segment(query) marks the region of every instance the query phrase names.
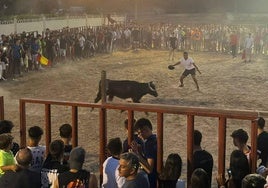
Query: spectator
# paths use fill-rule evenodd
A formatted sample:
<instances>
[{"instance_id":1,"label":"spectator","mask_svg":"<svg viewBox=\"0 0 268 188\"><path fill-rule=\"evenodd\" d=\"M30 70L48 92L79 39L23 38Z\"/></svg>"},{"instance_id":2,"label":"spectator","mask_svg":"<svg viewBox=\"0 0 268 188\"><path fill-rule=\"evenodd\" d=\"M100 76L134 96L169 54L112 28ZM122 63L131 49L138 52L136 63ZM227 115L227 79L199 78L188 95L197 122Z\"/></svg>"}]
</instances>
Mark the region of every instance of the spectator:
<instances>
[{"instance_id":1,"label":"spectator","mask_svg":"<svg viewBox=\"0 0 268 188\"><path fill-rule=\"evenodd\" d=\"M150 187L147 179L143 175L139 175L138 172L140 166L139 159L134 153L123 153L120 157L119 165L118 172L119 170L119 175L126 178L126 180L122 188L148 188Z\"/></svg>"},{"instance_id":2,"label":"spectator","mask_svg":"<svg viewBox=\"0 0 268 188\"><path fill-rule=\"evenodd\" d=\"M250 163L250 154L251 150L249 146L247 144L248 139L248 135L246 131L242 129L238 129L238 130L233 131L231 135L231 136L233 139L233 144L241 151L246 155Z\"/></svg>"},{"instance_id":3,"label":"spectator","mask_svg":"<svg viewBox=\"0 0 268 188\"><path fill-rule=\"evenodd\" d=\"M60 188L76 186L83 186L87 188L96 188L98 187L97 183L98 185L97 179L95 175L90 173L89 171L82 169L85 158L85 154L86 154L85 150L81 147L77 147L73 148L70 154L69 165L70 163L70 170L59 174L57 179L55 183L55 188Z\"/></svg>"},{"instance_id":4,"label":"spectator","mask_svg":"<svg viewBox=\"0 0 268 188\"><path fill-rule=\"evenodd\" d=\"M0 123L0 134L9 133L11 133L12 128L13 130L14 125L12 121L6 120L1 120ZM19 149L19 144L17 144L17 143L13 141L13 143L11 149L12 152L14 156L15 156L17 152Z\"/></svg>"},{"instance_id":5,"label":"spectator","mask_svg":"<svg viewBox=\"0 0 268 188\"><path fill-rule=\"evenodd\" d=\"M243 178L242 183L242 188L264 188L264 187L266 183L266 181L264 177L258 174L249 174Z\"/></svg>"},{"instance_id":6,"label":"spectator","mask_svg":"<svg viewBox=\"0 0 268 188\"><path fill-rule=\"evenodd\" d=\"M191 176L191 187L194 188L207 188L211 187L209 177L205 170L202 169L202 168L198 168L194 170Z\"/></svg>"},{"instance_id":7,"label":"spectator","mask_svg":"<svg viewBox=\"0 0 268 188\"><path fill-rule=\"evenodd\" d=\"M249 33L245 40L244 46L245 48L245 58L244 62L251 62L252 52L253 47L254 43L254 40L251 33Z\"/></svg>"},{"instance_id":8,"label":"spectator","mask_svg":"<svg viewBox=\"0 0 268 188\"><path fill-rule=\"evenodd\" d=\"M15 188L40 188L41 186L40 177L40 173L39 173L29 170L29 167L31 163L32 159L32 155L31 150L27 149L29 148L23 148L25 149L20 149L17 153L16 158L18 169L16 172L12 171L7 171L0 179L0 187Z\"/></svg>"},{"instance_id":9,"label":"spectator","mask_svg":"<svg viewBox=\"0 0 268 188\"><path fill-rule=\"evenodd\" d=\"M133 130L132 130L134 134L133 135L133 140L135 140L140 147L141 151L141 153L144 153L144 143L142 139L140 138L139 137L136 131L136 129L135 131L133 127ZM128 138L126 138L123 143L123 153L128 152L131 148L128 144ZM125 119L124 124L125 129L128 136L128 119ZM135 125L136 119L133 119L133 126Z\"/></svg>"},{"instance_id":10,"label":"spectator","mask_svg":"<svg viewBox=\"0 0 268 188\"><path fill-rule=\"evenodd\" d=\"M41 179L42 187L54 187L55 180L56 180L59 173L62 173L69 170L69 168L64 165L61 164L62 158L63 158L64 148L64 144L62 140L55 140L50 144L49 149L49 153L42 167L41 174Z\"/></svg>"},{"instance_id":11,"label":"spectator","mask_svg":"<svg viewBox=\"0 0 268 188\"><path fill-rule=\"evenodd\" d=\"M72 138L72 126L69 124L64 124L60 126L59 130L61 139L64 143L64 147L63 162L64 165L68 166L68 162L71 150L72 150L71 140Z\"/></svg>"},{"instance_id":12,"label":"spectator","mask_svg":"<svg viewBox=\"0 0 268 188\"><path fill-rule=\"evenodd\" d=\"M265 121L263 117L259 117L257 122L258 126L258 131L257 144L257 148L260 152L260 157L261 161L260 165L267 167L268 157L268 132L264 131L265 123Z\"/></svg>"},{"instance_id":13,"label":"spectator","mask_svg":"<svg viewBox=\"0 0 268 188\"><path fill-rule=\"evenodd\" d=\"M15 163L14 156L11 150L13 137L11 135L6 133L7 134L0 134L0 177L3 176L4 173L9 170L16 171L17 169L17 167Z\"/></svg>"},{"instance_id":14,"label":"spectator","mask_svg":"<svg viewBox=\"0 0 268 188\"><path fill-rule=\"evenodd\" d=\"M122 143L120 139L119 137L110 139L107 145L107 148L108 152L111 156L106 159L103 164L103 178L102 187L105 188L115 188L122 187L123 183L124 185L125 180L123 177L119 177L118 171L119 161L120 156L122 152Z\"/></svg>"},{"instance_id":15,"label":"spectator","mask_svg":"<svg viewBox=\"0 0 268 188\"><path fill-rule=\"evenodd\" d=\"M203 150L201 146L202 136L201 132L197 130L194 130L194 138L193 155L193 170L198 169L196 168L201 168L206 171L209 178L210 184L211 185L212 174L213 164L213 158L211 154L205 150Z\"/></svg>"},{"instance_id":16,"label":"spectator","mask_svg":"<svg viewBox=\"0 0 268 188\"><path fill-rule=\"evenodd\" d=\"M235 150L231 153L230 160L230 165L228 170L227 170L229 178L226 182L225 177L225 176L220 174L217 178L218 184L221 188L227 187L230 188L240 188L242 184L242 180L246 175L250 174L250 169L247 158L241 150Z\"/></svg>"},{"instance_id":17,"label":"spectator","mask_svg":"<svg viewBox=\"0 0 268 188\"><path fill-rule=\"evenodd\" d=\"M135 128L137 131L140 137L143 139L144 143L144 155L139 151L138 145L136 141L133 141L131 145L133 152L135 152L138 156L142 167L148 175L150 186L151 188L155 188L157 185L157 170L156 172L157 166L157 139L155 134L153 134L152 129L152 124L150 120L145 118L140 118L135 124Z\"/></svg>"},{"instance_id":18,"label":"spectator","mask_svg":"<svg viewBox=\"0 0 268 188\"><path fill-rule=\"evenodd\" d=\"M42 128L38 126L33 126L28 129L28 138L29 136L28 143L28 147L31 151L33 156L32 162L30 168L30 170L37 171L35 172L40 172L45 158L45 154L46 148L45 146L39 145L43 132Z\"/></svg>"},{"instance_id":19,"label":"spectator","mask_svg":"<svg viewBox=\"0 0 268 188\"><path fill-rule=\"evenodd\" d=\"M174 153L170 153L168 157L163 168L162 172L159 174L158 179L158 187L161 188L176 188L176 185L180 176L181 176L182 162L182 160L179 154Z\"/></svg>"}]
</instances>

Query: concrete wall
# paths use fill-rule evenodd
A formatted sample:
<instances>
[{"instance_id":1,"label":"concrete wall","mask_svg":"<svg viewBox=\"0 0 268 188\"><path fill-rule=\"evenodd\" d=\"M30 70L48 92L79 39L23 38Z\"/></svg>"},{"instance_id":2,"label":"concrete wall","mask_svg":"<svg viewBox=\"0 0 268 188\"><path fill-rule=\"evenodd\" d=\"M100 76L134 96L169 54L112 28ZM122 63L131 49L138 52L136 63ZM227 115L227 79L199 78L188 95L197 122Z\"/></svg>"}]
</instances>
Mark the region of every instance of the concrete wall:
<instances>
[{"instance_id":1,"label":"concrete wall","mask_svg":"<svg viewBox=\"0 0 268 188\"><path fill-rule=\"evenodd\" d=\"M91 26L97 26L108 25L108 21L107 17L101 16L94 16L84 15L86 16L73 17L65 16L67 17L58 18L54 18L52 19L43 17L43 18L32 20L17 20L15 17L14 20L5 21L1 21L0 26L0 35L3 34L8 35L12 33L22 33L23 31L28 32L34 31L38 31L38 33L42 33L47 27L51 30L56 30L61 29L65 27L74 28L78 27ZM124 17L126 16L112 16L113 19L120 23L124 23L126 18Z\"/></svg>"}]
</instances>

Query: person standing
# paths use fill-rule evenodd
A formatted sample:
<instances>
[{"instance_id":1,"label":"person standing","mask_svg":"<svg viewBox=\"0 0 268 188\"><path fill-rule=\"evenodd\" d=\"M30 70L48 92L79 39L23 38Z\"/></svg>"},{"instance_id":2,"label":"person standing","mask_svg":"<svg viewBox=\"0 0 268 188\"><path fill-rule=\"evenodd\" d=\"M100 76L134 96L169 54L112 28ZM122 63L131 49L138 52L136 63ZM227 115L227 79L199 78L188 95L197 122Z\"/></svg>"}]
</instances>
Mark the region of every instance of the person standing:
<instances>
[{"instance_id":1,"label":"person standing","mask_svg":"<svg viewBox=\"0 0 268 188\"><path fill-rule=\"evenodd\" d=\"M261 164L259 165L265 165L263 166L268 167L268 163L267 165L268 159L268 132L264 131L265 123L265 121L263 117L259 117L257 121L258 128L257 145L257 149L261 152L260 154Z\"/></svg>"},{"instance_id":2,"label":"person standing","mask_svg":"<svg viewBox=\"0 0 268 188\"><path fill-rule=\"evenodd\" d=\"M213 157L209 152L205 150L201 147L202 137L202 133L198 130L194 130L194 137L193 156L193 170L200 168L201 168L206 171L209 180L209 184L211 188L212 173L213 165L214 164Z\"/></svg>"},{"instance_id":3,"label":"person standing","mask_svg":"<svg viewBox=\"0 0 268 188\"><path fill-rule=\"evenodd\" d=\"M188 52L184 52L183 55L183 56L178 62L171 66L175 66L181 64L185 69L180 78L180 83L179 87L183 87L184 85L183 81L184 79L185 78L190 74L196 85L198 91L199 91L199 87L198 82L196 78L196 70L201 74L200 70L199 69L195 64L193 59L190 57L188 57Z\"/></svg>"},{"instance_id":4,"label":"person standing","mask_svg":"<svg viewBox=\"0 0 268 188\"><path fill-rule=\"evenodd\" d=\"M12 47L11 49L12 51L12 63L11 61L12 69L12 74L14 80L17 76L21 76L21 62L22 54L21 55L22 50L21 41L18 37L16 40L15 38L15 43Z\"/></svg>"},{"instance_id":5,"label":"person standing","mask_svg":"<svg viewBox=\"0 0 268 188\"><path fill-rule=\"evenodd\" d=\"M136 141L132 141L131 146L133 152L136 153L139 158L140 164L141 166L148 175L149 182L150 184L150 188L156 188L157 184L157 138L155 134L153 134L152 124L150 120L146 118L139 118L135 124L135 129L138 133L140 137L144 140L144 155L142 154Z\"/></svg>"},{"instance_id":6,"label":"person standing","mask_svg":"<svg viewBox=\"0 0 268 188\"><path fill-rule=\"evenodd\" d=\"M252 37L251 33L249 33L245 40L245 45L244 43L245 51L245 58L244 62L251 62L252 54L252 50L254 43L253 37Z\"/></svg>"},{"instance_id":7,"label":"person standing","mask_svg":"<svg viewBox=\"0 0 268 188\"><path fill-rule=\"evenodd\" d=\"M102 188L121 188L122 186L125 182L125 178L119 176L118 168L119 164L119 161L122 150L122 143L120 138L119 137L115 138L110 139L107 145L107 148L109 155L112 155L106 159L103 164L103 175Z\"/></svg>"},{"instance_id":8,"label":"person standing","mask_svg":"<svg viewBox=\"0 0 268 188\"><path fill-rule=\"evenodd\" d=\"M150 187L148 182L144 175L141 174L141 172L138 172L140 165L139 158L134 153L128 152L127 153L123 153L120 157L119 164L119 169L118 167L119 174L121 177L125 177L126 180L122 188L148 188Z\"/></svg>"},{"instance_id":9,"label":"person standing","mask_svg":"<svg viewBox=\"0 0 268 188\"><path fill-rule=\"evenodd\" d=\"M234 30L230 36L230 40L231 52L233 58L237 57L236 56L238 43L239 39L238 41L238 36L236 32Z\"/></svg>"},{"instance_id":10,"label":"person standing","mask_svg":"<svg viewBox=\"0 0 268 188\"><path fill-rule=\"evenodd\" d=\"M32 171L29 168L30 165L33 157L30 149L26 148L19 150L16 156L16 160L18 168L16 172L12 171L7 171L0 179L0 187L18 188L40 188L41 186L41 180L40 173Z\"/></svg>"},{"instance_id":11,"label":"person standing","mask_svg":"<svg viewBox=\"0 0 268 188\"><path fill-rule=\"evenodd\" d=\"M30 170L35 171L40 173L41 171L42 166L45 159L45 156L46 146L43 146L39 144L42 136L43 134L43 130L41 127L37 126L33 126L28 129L28 137L29 137L27 146L31 151L33 156L30 168Z\"/></svg>"},{"instance_id":12,"label":"person standing","mask_svg":"<svg viewBox=\"0 0 268 188\"><path fill-rule=\"evenodd\" d=\"M169 50L170 48L169 55L169 60L174 60L174 54L175 50L177 47L178 41L177 37L176 37L174 32L173 31L169 38Z\"/></svg>"}]
</instances>

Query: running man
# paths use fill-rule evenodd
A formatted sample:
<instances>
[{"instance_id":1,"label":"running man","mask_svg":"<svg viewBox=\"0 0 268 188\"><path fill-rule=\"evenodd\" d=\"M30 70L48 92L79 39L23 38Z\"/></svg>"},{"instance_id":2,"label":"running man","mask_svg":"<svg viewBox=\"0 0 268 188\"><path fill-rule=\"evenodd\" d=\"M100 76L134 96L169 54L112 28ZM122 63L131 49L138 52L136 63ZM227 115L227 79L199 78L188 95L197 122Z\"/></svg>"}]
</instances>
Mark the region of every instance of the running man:
<instances>
[{"instance_id":1,"label":"running man","mask_svg":"<svg viewBox=\"0 0 268 188\"><path fill-rule=\"evenodd\" d=\"M171 66L175 66L181 64L185 69L180 78L180 83L179 87L183 87L184 86L183 82L184 78L186 78L190 73L192 77L192 78L194 81L196 85L198 91L199 91L199 87L195 74L196 76L196 70L201 74L200 70L198 68L195 64L193 59L190 57L188 57L188 52L185 52L184 51L183 56L178 62Z\"/></svg>"}]
</instances>

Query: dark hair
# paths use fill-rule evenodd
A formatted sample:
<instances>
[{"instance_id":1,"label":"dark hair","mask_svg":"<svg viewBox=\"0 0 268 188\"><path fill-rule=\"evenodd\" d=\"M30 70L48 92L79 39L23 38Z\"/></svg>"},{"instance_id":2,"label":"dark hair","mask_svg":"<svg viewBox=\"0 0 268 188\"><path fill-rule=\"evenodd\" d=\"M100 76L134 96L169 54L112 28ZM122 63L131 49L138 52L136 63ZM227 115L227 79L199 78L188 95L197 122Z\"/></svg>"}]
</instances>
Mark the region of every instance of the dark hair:
<instances>
[{"instance_id":1,"label":"dark hair","mask_svg":"<svg viewBox=\"0 0 268 188\"><path fill-rule=\"evenodd\" d=\"M23 166L25 167L31 164L32 158L32 153L30 149L28 148L22 148L24 149L20 149L17 153L16 156L16 160L18 164Z\"/></svg>"},{"instance_id":2,"label":"dark hair","mask_svg":"<svg viewBox=\"0 0 268 188\"><path fill-rule=\"evenodd\" d=\"M257 121L258 127L261 129L263 129L265 125L265 119L263 117L259 117Z\"/></svg>"},{"instance_id":3,"label":"dark hair","mask_svg":"<svg viewBox=\"0 0 268 188\"><path fill-rule=\"evenodd\" d=\"M12 134L6 133L2 134L0 134L0 149L5 149L12 143L13 139L14 138L10 135Z\"/></svg>"},{"instance_id":4,"label":"dark hair","mask_svg":"<svg viewBox=\"0 0 268 188\"><path fill-rule=\"evenodd\" d=\"M241 183L243 178L250 173L250 169L247 157L241 150L233 150L230 157L230 166L231 176L233 181L236 186L237 187L241 187Z\"/></svg>"},{"instance_id":5,"label":"dark hair","mask_svg":"<svg viewBox=\"0 0 268 188\"><path fill-rule=\"evenodd\" d=\"M182 164L182 160L179 154L175 153L170 153L172 154L169 154L166 161L162 171L159 176L160 179L163 180L177 180L181 175Z\"/></svg>"},{"instance_id":6,"label":"dark hair","mask_svg":"<svg viewBox=\"0 0 268 188\"><path fill-rule=\"evenodd\" d=\"M124 121L124 125L125 129L128 129L128 119L125 119ZM133 125L135 125L136 121L136 119L133 119L132 121ZM133 126L133 127L134 127L135 126Z\"/></svg>"},{"instance_id":7,"label":"dark hair","mask_svg":"<svg viewBox=\"0 0 268 188\"><path fill-rule=\"evenodd\" d=\"M211 187L208 175L205 170L202 169L202 168L198 168L194 170L191 176L191 187L196 188L209 188Z\"/></svg>"},{"instance_id":8,"label":"dark hair","mask_svg":"<svg viewBox=\"0 0 268 188\"><path fill-rule=\"evenodd\" d=\"M242 183L242 188L263 188L266 183L266 181L264 177L258 174L249 174L243 178Z\"/></svg>"},{"instance_id":9,"label":"dark hair","mask_svg":"<svg viewBox=\"0 0 268 188\"><path fill-rule=\"evenodd\" d=\"M6 133L10 133L12 129L14 126L13 122L8 120L3 120L1 121L0 122L0 134Z\"/></svg>"},{"instance_id":10,"label":"dark hair","mask_svg":"<svg viewBox=\"0 0 268 188\"><path fill-rule=\"evenodd\" d=\"M28 129L28 134L30 138L35 139L39 139L43 134L43 129L41 127L37 126L33 126Z\"/></svg>"},{"instance_id":11,"label":"dark hair","mask_svg":"<svg viewBox=\"0 0 268 188\"><path fill-rule=\"evenodd\" d=\"M54 159L58 159L63 156L64 150L64 144L62 140L55 140L51 142L49 146L49 151L51 155L52 158Z\"/></svg>"},{"instance_id":12,"label":"dark hair","mask_svg":"<svg viewBox=\"0 0 268 188\"><path fill-rule=\"evenodd\" d=\"M107 145L107 148L110 153L112 156L116 155L120 155L122 151L122 142L120 138L118 137L116 138L114 138L110 139Z\"/></svg>"},{"instance_id":13,"label":"dark hair","mask_svg":"<svg viewBox=\"0 0 268 188\"><path fill-rule=\"evenodd\" d=\"M146 118L140 118L140 120L139 118L135 124L134 129L135 127L135 130L143 129L144 127L148 127L151 131L152 129L152 124L150 120Z\"/></svg>"},{"instance_id":14,"label":"dark hair","mask_svg":"<svg viewBox=\"0 0 268 188\"><path fill-rule=\"evenodd\" d=\"M202 135L200 131L196 130L194 130L194 145L200 146L202 139Z\"/></svg>"},{"instance_id":15,"label":"dark hair","mask_svg":"<svg viewBox=\"0 0 268 188\"><path fill-rule=\"evenodd\" d=\"M59 129L60 133L60 136L63 138L70 138L72 135L72 126L69 124L65 124L61 125Z\"/></svg>"},{"instance_id":16,"label":"dark hair","mask_svg":"<svg viewBox=\"0 0 268 188\"><path fill-rule=\"evenodd\" d=\"M246 131L242 129L238 129L238 130L233 131L231 135L231 137L236 138L240 141L239 142L243 143L247 143L248 139L249 138L247 133Z\"/></svg>"},{"instance_id":17,"label":"dark hair","mask_svg":"<svg viewBox=\"0 0 268 188\"><path fill-rule=\"evenodd\" d=\"M128 163L129 166L130 164L130 167L135 169L136 173L138 170L140 165L139 163L139 159L136 154L128 152L121 154L120 159L126 160Z\"/></svg>"}]
</instances>

